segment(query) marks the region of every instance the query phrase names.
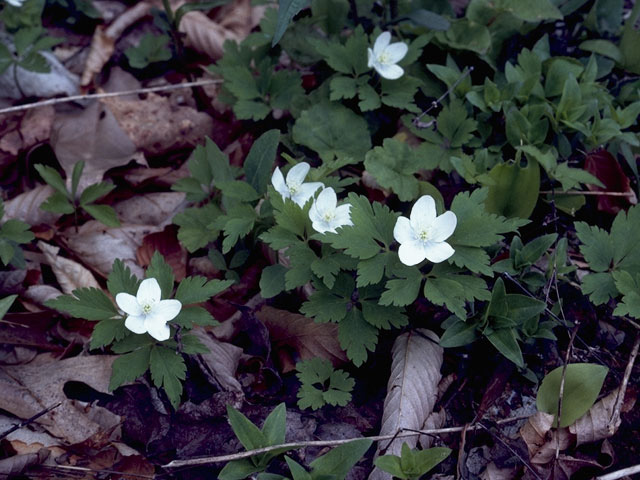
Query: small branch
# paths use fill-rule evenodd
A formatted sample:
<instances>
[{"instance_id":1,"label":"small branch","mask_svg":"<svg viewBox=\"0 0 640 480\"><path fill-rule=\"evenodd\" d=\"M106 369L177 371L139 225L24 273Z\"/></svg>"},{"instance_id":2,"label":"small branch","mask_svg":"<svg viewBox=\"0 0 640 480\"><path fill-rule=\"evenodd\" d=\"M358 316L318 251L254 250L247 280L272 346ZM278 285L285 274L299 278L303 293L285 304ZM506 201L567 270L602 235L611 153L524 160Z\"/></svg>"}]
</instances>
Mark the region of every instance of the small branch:
<instances>
[{"instance_id":1,"label":"small branch","mask_svg":"<svg viewBox=\"0 0 640 480\"><path fill-rule=\"evenodd\" d=\"M495 439L497 440L515 456L531 473L537 480L542 480L533 467L512 447L499 435L494 433L487 427L480 422L477 424L482 428L488 433Z\"/></svg>"},{"instance_id":2,"label":"small branch","mask_svg":"<svg viewBox=\"0 0 640 480\"><path fill-rule=\"evenodd\" d=\"M95 99L115 97L136 94L140 94L189 88L222 83L223 79L209 79L155 87L144 88L125 91L78 95L59 98L50 99L37 102L0 109L0 115L2 114L18 112L40 107L45 106L90 99Z\"/></svg>"},{"instance_id":3,"label":"small branch","mask_svg":"<svg viewBox=\"0 0 640 480\"><path fill-rule=\"evenodd\" d=\"M466 427L450 427L446 428L423 430L385 435L381 435L368 437L359 437L347 439L319 441L312 441L281 444L227 455L180 460L174 460L162 467L165 468L176 468L188 466L195 466L237 460L272 451L282 449L294 449L303 448L309 446L335 446L349 443L355 440L367 439L375 441L389 440L395 438L402 438L419 435L433 435L453 433L458 433L463 431ZM519 416L498 421L495 423L500 425L517 421L529 418L529 416ZM482 427L476 425L467 427L468 430L475 430Z\"/></svg>"},{"instance_id":4,"label":"small branch","mask_svg":"<svg viewBox=\"0 0 640 480\"><path fill-rule=\"evenodd\" d=\"M92 475L97 478L95 474L107 474L118 475L122 477L134 477L148 479L155 479L156 476L117 471L118 470L100 469L94 469L83 467L74 466L58 465L52 465L42 464L37 467L41 469L61 470L81 472L94 474Z\"/></svg>"},{"instance_id":5,"label":"small branch","mask_svg":"<svg viewBox=\"0 0 640 480\"><path fill-rule=\"evenodd\" d=\"M603 196L626 197L632 197L636 194L633 192L623 192L601 191L578 191L572 190L564 192L555 192L552 190L547 190L543 191L539 191L539 194L554 194L559 196L568 195L575 195L598 196Z\"/></svg>"},{"instance_id":6,"label":"small branch","mask_svg":"<svg viewBox=\"0 0 640 480\"><path fill-rule=\"evenodd\" d=\"M49 407L33 416L12 427L4 432L0 434L0 439L2 439L9 435L15 431L33 422L37 419L54 409L61 405L62 401L58 403Z\"/></svg>"},{"instance_id":7,"label":"small branch","mask_svg":"<svg viewBox=\"0 0 640 480\"><path fill-rule=\"evenodd\" d=\"M628 384L640 346L640 334L636 334L635 340L625 371L618 393L615 406L609 424L609 430L612 436L620 421L620 416L623 402L624 402L625 395Z\"/></svg>"},{"instance_id":8,"label":"small branch","mask_svg":"<svg viewBox=\"0 0 640 480\"><path fill-rule=\"evenodd\" d=\"M580 324L577 322L571 334L564 361L559 388L559 393L557 415L556 422L557 420L557 428L560 428L562 413L563 400L565 381L566 371L570 358L573 346ZM559 460L560 446L560 435L556 435L556 445L555 460Z\"/></svg>"},{"instance_id":9,"label":"small branch","mask_svg":"<svg viewBox=\"0 0 640 480\"><path fill-rule=\"evenodd\" d=\"M620 470L596 477L594 480L616 480L635 474L640 473L640 464L634 466L628 467Z\"/></svg>"}]
</instances>

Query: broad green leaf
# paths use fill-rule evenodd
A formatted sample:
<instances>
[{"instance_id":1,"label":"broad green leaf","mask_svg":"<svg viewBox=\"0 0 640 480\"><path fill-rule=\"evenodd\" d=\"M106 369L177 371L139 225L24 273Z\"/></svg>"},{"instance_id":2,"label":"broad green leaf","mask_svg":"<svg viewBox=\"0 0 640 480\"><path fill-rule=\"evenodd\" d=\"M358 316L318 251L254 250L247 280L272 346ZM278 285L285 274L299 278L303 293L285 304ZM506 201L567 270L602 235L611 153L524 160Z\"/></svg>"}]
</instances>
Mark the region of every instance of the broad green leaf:
<instances>
[{"instance_id":1,"label":"broad green leaf","mask_svg":"<svg viewBox=\"0 0 640 480\"><path fill-rule=\"evenodd\" d=\"M326 454L316 459L310 463L313 474L333 476L333 478L344 479L351 470L367 451L372 444L372 440L366 439L359 439L334 448Z\"/></svg>"},{"instance_id":2,"label":"broad green leaf","mask_svg":"<svg viewBox=\"0 0 640 480\"><path fill-rule=\"evenodd\" d=\"M215 326L219 324L205 308L198 306L193 306L189 307L183 307L178 315L172 320L170 324L178 325L188 329L193 328L193 325L206 326Z\"/></svg>"},{"instance_id":3,"label":"broad green leaf","mask_svg":"<svg viewBox=\"0 0 640 480\"><path fill-rule=\"evenodd\" d=\"M354 308L347 313L347 316L339 322L338 337L341 346L347 354L347 357L357 366L362 365L366 360L368 355L367 351L374 351L378 338L378 330L367 322L364 319L360 310Z\"/></svg>"},{"instance_id":4,"label":"broad green leaf","mask_svg":"<svg viewBox=\"0 0 640 480\"><path fill-rule=\"evenodd\" d=\"M452 348L464 346L472 343L478 339L479 337L476 324L471 322L467 323L461 320L458 320L454 323L446 328L440 340L440 345L445 348Z\"/></svg>"},{"instance_id":5,"label":"broad green leaf","mask_svg":"<svg viewBox=\"0 0 640 480\"><path fill-rule=\"evenodd\" d=\"M332 293L329 289L319 289L310 296L309 300L303 303L299 311L306 316L313 318L317 322L325 323L326 322L340 322L344 319L348 312L347 307L349 303L349 299L343 297Z\"/></svg>"},{"instance_id":6,"label":"broad green leaf","mask_svg":"<svg viewBox=\"0 0 640 480\"><path fill-rule=\"evenodd\" d=\"M100 182L95 184L90 185L86 188L82 192L79 199L81 206L85 207L85 205L92 203L111 192L115 188L114 184L107 182Z\"/></svg>"},{"instance_id":7,"label":"broad green leaf","mask_svg":"<svg viewBox=\"0 0 640 480\"><path fill-rule=\"evenodd\" d=\"M423 167L416 154L407 143L392 138L384 139L383 147L376 147L367 153L364 162L366 170L370 173L382 187L393 190L401 201L413 201L419 196L419 184L417 179L414 175Z\"/></svg>"},{"instance_id":8,"label":"broad green leaf","mask_svg":"<svg viewBox=\"0 0 640 480\"><path fill-rule=\"evenodd\" d=\"M45 305L51 308L66 312L75 317L90 320L100 320L109 319L119 314L112 301L103 291L96 288L81 288L73 291L71 295L63 295L47 301Z\"/></svg>"},{"instance_id":9,"label":"broad green leaf","mask_svg":"<svg viewBox=\"0 0 640 480\"><path fill-rule=\"evenodd\" d=\"M183 352L189 355L198 354L205 354L210 353L209 348L202 343L198 337L192 334L182 334L180 340Z\"/></svg>"},{"instance_id":10,"label":"broad green leaf","mask_svg":"<svg viewBox=\"0 0 640 480\"><path fill-rule=\"evenodd\" d=\"M266 192L271 172L276 156L278 146L280 139L280 130L273 129L266 132L257 139L252 146L244 162L244 169L247 182L261 195Z\"/></svg>"},{"instance_id":11,"label":"broad green leaf","mask_svg":"<svg viewBox=\"0 0 640 480\"><path fill-rule=\"evenodd\" d=\"M621 316L625 315L629 315L637 319L640 318L640 276L638 276L634 279L631 274L625 271L613 272L613 277L615 281L615 285L617 289L623 296L622 300L618 305L612 314Z\"/></svg>"},{"instance_id":12,"label":"broad green leaf","mask_svg":"<svg viewBox=\"0 0 640 480\"><path fill-rule=\"evenodd\" d=\"M268 446L268 443L263 432L244 415L240 412L231 406L227 404L227 415L232 428L237 438L247 451Z\"/></svg>"},{"instance_id":13,"label":"broad green leaf","mask_svg":"<svg viewBox=\"0 0 640 480\"><path fill-rule=\"evenodd\" d=\"M640 33L637 29L636 25L639 17L640 17L640 2L635 2L631 12L625 23L620 41L620 48L623 58L623 64L626 69L636 74L640 73L640 51L637 47L640 41Z\"/></svg>"},{"instance_id":14,"label":"broad green leaf","mask_svg":"<svg viewBox=\"0 0 640 480\"><path fill-rule=\"evenodd\" d=\"M600 365L583 363L568 364L565 371L560 428L566 427L572 424L589 410L596 401L608 372L608 368ZM564 367L560 366L545 376L539 388L536 400L538 410L558 416L560 384ZM557 417L554 426L557 426Z\"/></svg>"},{"instance_id":15,"label":"broad green leaf","mask_svg":"<svg viewBox=\"0 0 640 480\"><path fill-rule=\"evenodd\" d=\"M112 373L109 384L109 391L112 391L125 383L132 382L145 373L149 367L151 347L148 346L123 355L116 358L112 365Z\"/></svg>"},{"instance_id":16,"label":"broad green leaf","mask_svg":"<svg viewBox=\"0 0 640 480\"><path fill-rule=\"evenodd\" d=\"M514 255L516 267L524 265L528 266L534 264L551 246L557 240L558 235L554 233L540 236L529 242L517 253Z\"/></svg>"},{"instance_id":17,"label":"broad green leaf","mask_svg":"<svg viewBox=\"0 0 640 480\"><path fill-rule=\"evenodd\" d=\"M278 445L285 442L286 424L286 408L285 403L281 403L275 407L265 420L261 430L268 445Z\"/></svg>"},{"instance_id":18,"label":"broad green leaf","mask_svg":"<svg viewBox=\"0 0 640 480\"><path fill-rule=\"evenodd\" d=\"M283 265L277 264L268 266L262 270L260 281L260 293L263 298L272 298L285 290L285 274L287 270Z\"/></svg>"},{"instance_id":19,"label":"broad green leaf","mask_svg":"<svg viewBox=\"0 0 640 480\"><path fill-rule=\"evenodd\" d=\"M306 471L304 467L288 456L285 456L285 460L290 471L292 476L293 480L313 480L313 477Z\"/></svg>"},{"instance_id":20,"label":"broad green leaf","mask_svg":"<svg viewBox=\"0 0 640 480\"><path fill-rule=\"evenodd\" d=\"M296 363L297 376L302 385L298 392L298 405L300 409L311 408L315 410L327 404L342 406L346 405L351 399L351 392L356 382L345 372L341 370L335 370L328 360L320 358L313 358L308 360L303 361Z\"/></svg>"},{"instance_id":21,"label":"broad green leaf","mask_svg":"<svg viewBox=\"0 0 640 480\"><path fill-rule=\"evenodd\" d=\"M142 69L155 62L167 61L172 58L172 53L169 47L170 38L166 35L155 35L147 32L140 40L137 46L128 47L124 52L128 60L131 67L138 69Z\"/></svg>"},{"instance_id":22,"label":"broad green leaf","mask_svg":"<svg viewBox=\"0 0 640 480\"><path fill-rule=\"evenodd\" d=\"M621 51L616 44L608 40L600 39L584 40L579 46L580 49L591 52L613 59L617 63L623 63L623 56Z\"/></svg>"},{"instance_id":23,"label":"broad green leaf","mask_svg":"<svg viewBox=\"0 0 640 480\"><path fill-rule=\"evenodd\" d=\"M418 25L428 28L429 30L446 31L450 26L450 22L444 17L432 11L424 9L416 9L407 16L409 20Z\"/></svg>"},{"instance_id":24,"label":"broad green leaf","mask_svg":"<svg viewBox=\"0 0 640 480\"><path fill-rule=\"evenodd\" d=\"M1 299L0 300L0 319L2 319L18 296L16 295L10 295Z\"/></svg>"},{"instance_id":25,"label":"broad green leaf","mask_svg":"<svg viewBox=\"0 0 640 480\"><path fill-rule=\"evenodd\" d=\"M197 303L205 302L214 296L220 293L234 283L232 280L221 280L215 279L208 281L205 277L199 276L190 276L181 281L176 291L175 298L181 302L184 306Z\"/></svg>"},{"instance_id":26,"label":"broad green leaf","mask_svg":"<svg viewBox=\"0 0 640 480\"><path fill-rule=\"evenodd\" d=\"M514 329L508 328L505 328L494 331L493 333L486 335L487 338L500 353L520 368L524 368L525 364L520 347L518 343Z\"/></svg>"},{"instance_id":27,"label":"broad green leaf","mask_svg":"<svg viewBox=\"0 0 640 480\"><path fill-rule=\"evenodd\" d=\"M220 231L211 227L211 220L216 218L222 214L219 208L213 204L210 203L200 208L189 208L178 214L173 219L174 224L179 225L178 235L178 239L185 247L190 252L194 252L199 249L204 247L209 243L214 241L218 238Z\"/></svg>"},{"instance_id":28,"label":"broad green leaf","mask_svg":"<svg viewBox=\"0 0 640 480\"><path fill-rule=\"evenodd\" d=\"M277 19L276 29L271 43L272 47L280 41L293 17L304 8L308 7L310 3L310 0L279 0L278 18Z\"/></svg>"},{"instance_id":29,"label":"broad green leaf","mask_svg":"<svg viewBox=\"0 0 640 480\"><path fill-rule=\"evenodd\" d=\"M549 0L538 0L534 1L524 0L502 0L503 9L525 22L536 23L541 21L556 20L562 20L563 16L559 9Z\"/></svg>"},{"instance_id":30,"label":"broad green leaf","mask_svg":"<svg viewBox=\"0 0 640 480\"><path fill-rule=\"evenodd\" d=\"M121 340L131 333L125 326L123 318L108 318L100 321L95 325L91 336L90 349L96 349L110 345L117 341Z\"/></svg>"},{"instance_id":31,"label":"broad green leaf","mask_svg":"<svg viewBox=\"0 0 640 480\"><path fill-rule=\"evenodd\" d=\"M40 208L45 211L63 214L72 214L75 210L73 206L65 196L59 192L54 192L47 200L40 205Z\"/></svg>"},{"instance_id":32,"label":"broad green leaf","mask_svg":"<svg viewBox=\"0 0 640 480\"><path fill-rule=\"evenodd\" d=\"M114 298L119 293L124 292L132 295L136 295L140 282L140 280L134 275L126 264L119 259L116 259L113 264L112 269L107 280L107 287L109 291Z\"/></svg>"},{"instance_id":33,"label":"broad green leaf","mask_svg":"<svg viewBox=\"0 0 640 480\"><path fill-rule=\"evenodd\" d=\"M84 161L81 160L75 163L72 173L71 192L71 198L76 198L77 189L79 184L80 179L85 165Z\"/></svg>"},{"instance_id":34,"label":"broad green leaf","mask_svg":"<svg viewBox=\"0 0 640 480\"><path fill-rule=\"evenodd\" d=\"M172 349L160 346L156 346L151 350L150 359L150 365L151 377L155 386L159 388L162 387L166 393L174 409L177 409L183 389L181 381L186 378L186 367L183 357L179 353Z\"/></svg>"},{"instance_id":35,"label":"broad green leaf","mask_svg":"<svg viewBox=\"0 0 640 480\"><path fill-rule=\"evenodd\" d=\"M486 210L490 213L501 215L508 218L515 217L528 219L535 207L538 197L540 185L540 169L536 161L529 161L526 167L521 167L519 163L509 164L498 164L488 173L494 184L488 187L489 191L485 203Z\"/></svg>"},{"instance_id":36,"label":"broad green leaf","mask_svg":"<svg viewBox=\"0 0 640 480\"><path fill-rule=\"evenodd\" d=\"M342 76L336 76L330 80L330 100L333 101L343 99L350 99L356 96L356 92L357 85L355 79L350 77Z\"/></svg>"},{"instance_id":37,"label":"broad green leaf","mask_svg":"<svg viewBox=\"0 0 640 480\"><path fill-rule=\"evenodd\" d=\"M584 294L589 296L590 301L595 305L601 305L616 297L618 293L613 277L610 273L600 272L586 275L582 280L581 289Z\"/></svg>"},{"instance_id":38,"label":"broad green leaf","mask_svg":"<svg viewBox=\"0 0 640 480\"><path fill-rule=\"evenodd\" d=\"M145 278L155 278L160 286L162 294L162 299L170 299L173 292L174 282L174 277L173 270L169 264L165 260L163 256L157 251L155 251L152 257L150 264L145 273Z\"/></svg>"},{"instance_id":39,"label":"broad green leaf","mask_svg":"<svg viewBox=\"0 0 640 480\"><path fill-rule=\"evenodd\" d=\"M94 218L103 224L109 227L119 227L120 223L117 217L117 213L115 211L111 206L107 205L102 205L91 204L87 205L83 205L82 208Z\"/></svg>"},{"instance_id":40,"label":"broad green leaf","mask_svg":"<svg viewBox=\"0 0 640 480\"><path fill-rule=\"evenodd\" d=\"M30 230L30 225L20 220L14 219L10 219L1 225L0 230L0 237L18 244L27 243L33 240L36 236Z\"/></svg>"},{"instance_id":41,"label":"broad green leaf","mask_svg":"<svg viewBox=\"0 0 640 480\"><path fill-rule=\"evenodd\" d=\"M243 459L239 460L235 460L227 463L218 475L218 480L243 480L249 478L254 473L262 471L264 467L255 465L250 459Z\"/></svg>"}]
</instances>

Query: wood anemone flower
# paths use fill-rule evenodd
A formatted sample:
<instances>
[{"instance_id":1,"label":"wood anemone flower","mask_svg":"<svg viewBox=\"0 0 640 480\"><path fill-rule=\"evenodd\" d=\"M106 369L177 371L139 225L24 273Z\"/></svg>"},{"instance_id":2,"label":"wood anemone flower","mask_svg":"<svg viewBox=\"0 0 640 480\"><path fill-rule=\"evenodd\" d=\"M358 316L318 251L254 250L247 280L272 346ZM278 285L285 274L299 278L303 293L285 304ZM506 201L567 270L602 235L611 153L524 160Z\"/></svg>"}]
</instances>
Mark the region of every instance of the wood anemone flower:
<instances>
[{"instance_id":1,"label":"wood anemone flower","mask_svg":"<svg viewBox=\"0 0 640 480\"><path fill-rule=\"evenodd\" d=\"M272 183L274 187L281 195L284 199L289 198L302 208L318 189L324 186L321 182L315 182L303 183L306 176L310 169L310 165L305 162L300 162L289 170L286 177L286 181L278 166L272 176Z\"/></svg>"},{"instance_id":2,"label":"wood anemone flower","mask_svg":"<svg viewBox=\"0 0 640 480\"><path fill-rule=\"evenodd\" d=\"M402 60L408 52L408 48L407 44L402 42L390 43L391 35L389 32L384 32L379 35L374 43L373 49L368 48L368 67L376 70L380 76L386 79L393 80L400 78L404 74L404 70L396 64Z\"/></svg>"},{"instance_id":3,"label":"wood anemone flower","mask_svg":"<svg viewBox=\"0 0 640 480\"><path fill-rule=\"evenodd\" d=\"M324 189L318 196L314 202L309 212L309 218L311 219L313 229L322 234L327 232L336 233L336 228L348 225L353 225L350 216L350 212L351 204L344 204L337 207L337 197L333 188L329 187Z\"/></svg>"}]
</instances>

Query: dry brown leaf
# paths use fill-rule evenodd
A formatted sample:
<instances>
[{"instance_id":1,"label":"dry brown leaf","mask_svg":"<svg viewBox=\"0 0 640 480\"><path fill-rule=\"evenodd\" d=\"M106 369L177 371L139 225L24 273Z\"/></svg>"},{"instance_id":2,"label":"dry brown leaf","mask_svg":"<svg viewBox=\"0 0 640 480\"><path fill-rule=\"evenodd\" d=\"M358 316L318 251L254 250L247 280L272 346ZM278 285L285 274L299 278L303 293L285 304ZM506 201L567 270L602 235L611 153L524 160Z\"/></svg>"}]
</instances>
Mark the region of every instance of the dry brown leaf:
<instances>
[{"instance_id":1,"label":"dry brown leaf","mask_svg":"<svg viewBox=\"0 0 640 480\"><path fill-rule=\"evenodd\" d=\"M13 449L19 454L37 453L43 447L51 449L59 444L59 440L53 437L37 425L30 425L16 430L5 437L10 442ZM0 415L0 432L5 432L21 422L21 421L4 415Z\"/></svg>"},{"instance_id":2,"label":"dry brown leaf","mask_svg":"<svg viewBox=\"0 0 640 480\"><path fill-rule=\"evenodd\" d=\"M80 84L83 86L89 85L96 74L100 73L104 66L110 59L115 47L115 42L127 28L135 23L149 13L152 5L146 2L137 2L136 4L121 14L106 28L102 26L98 26L94 32L90 49L86 61Z\"/></svg>"},{"instance_id":3,"label":"dry brown leaf","mask_svg":"<svg viewBox=\"0 0 640 480\"><path fill-rule=\"evenodd\" d=\"M210 116L189 106L172 106L169 98L151 93L144 99L131 100L117 97L102 99L102 103L112 112L121 128L128 136L136 147L150 155L164 154L168 151L183 148L192 148L203 141L205 136L212 136L213 130L213 121Z\"/></svg>"},{"instance_id":4,"label":"dry brown leaf","mask_svg":"<svg viewBox=\"0 0 640 480\"><path fill-rule=\"evenodd\" d=\"M47 262L51 267L64 293L69 294L74 290L78 288L90 287L101 288L91 272L83 266L76 262L58 255L60 248L45 243L39 240L38 246L43 253Z\"/></svg>"},{"instance_id":5,"label":"dry brown leaf","mask_svg":"<svg viewBox=\"0 0 640 480\"><path fill-rule=\"evenodd\" d=\"M45 184L36 186L34 189L27 191L5 202L5 213L2 221L10 219L19 219L31 225L47 224L52 225L62 215L44 211L39 208L41 204L49 198L56 191L50 186Z\"/></svg>"},{"instance_id":6,"label":"dry brown leaf","mask_svg":"<svg viewBox=\"0 0 640 480\"><path fill-rule=\"evenodd\" d=\"M537 412L528 419L521 429L520 433L527 446L532 465L545 465L555 458L556 447L558 440L561 451L566 449L573 443L573 439L567 427L557 431L552 428L554 419L554 415L543 412Z\"/></svg>"},{"instance_id":7,"label":"dry brown leaf","mask_svg":"<svg viewBox=\"0 0 640 480\"><path fill-rule=\"evenodd\" d=\"M256 317L267 327L271 338L277 349L286 346L292 348L297 351L301 360L305 360L318 357L330 360L335 367L347 362L347 356L340 346L338 338L338 325L329 323L317 323L310 319L301 315L267 306L256 312Z\"/></svg>"},{"instance_id":8,"label":"dry brown leaf","mask_svg":"<svg viewBox=\"0 0 640 480\"><path fill-rule=\"evenodd\" d=\"M192 331L209 351L209 353L198 355L199 363L205 373L213 383L218 385L221 390L229 391L241 394L243 393L241 385L235 376L240 358L243 353L243 349L229 343L222 342L216 339L201 328L197 328Z\"/></svg>"},{"instance_id":9,"label":"dry brown leaf","mask_svg":"<svg viewBox=\"0 0 640 480\"><path fill-rule=\"evenodd\" d=\"M23 295L24 298L36 304L36 305L43 306L46 301L50 300L62 295L62 292L56 288L50 285L40 284L29 286Z\"/></svg>"},{"instance_id":10,"label":"dry brown leaf","mask_svg":"<svg viewBox=\"0 0 640 480\"><path fill-rule=\"evenodd\" d=\"M431 412L424 422L421 429L426 430L438 429L442 427L445 423L446 419L446 413L444 409L440 409L439 411L435 411ZM429 435L419 435L419 442L422 449L426 449L430 448L433 442L433 437ZM440 395L440 392L437 393Z\"/></svg>"},{"instance_id":11,"label":"dry brown leaf","mask_svg":"<svg viewBox=\"0 0 640 480\"><path fill-rule=\"evenodd\" d=\"M29 148L40 142L47 141L50 137L52 127L55 115L55 111L53 106L45 106L32 109L27 112L21 122L20 131L23 143L22 148L25 149Z\"/></svg>"},{"instance_id":12,"label":"dry brown leaf","mask_svg":"<svg viewBox=\"0 0 640 480\"><path fill-rule=\"evenodd\" d=\"M394 343L392 350L392 364L383 411L380 435L393 435L403 428L420 429L432 412L437 399L438 387L441 377L440 369L443 361L443 349L439 345L437 335L429 330L419 329L400 335ZM381 453L381 449L386 447L384 454L399 455L403 442L413 449L417 442L416 436L394 440L389 445L380 443L376 452L376 457ZM381 480L392 478L386 473L375 467L368 480Z\"/></svg>"},{"instance_id":13,"label":"dry brown leaf","mask_svg":"<svg viewBox=\"0 0 640 480\"><path fill-rule=\"evenodd\" d=\"M35 421L41 425L52 435L70 444L79 443L103 431L111 431L120 423L120 417L101 407L95 406L88 407L82 402L68 399L63 390L66 383L70 381L85 383L99 392L107 393L114 356L95 356L75 357L62 360L53 360L49 354L41 354L31 364L6 367L0 367L0 407L18 417L26 419L59 402L60 406Z\"/></svg>"},{"instance_id":14,"label":"dry brown leaf","mask_svg":"<svg viewBox=\"0 0 640 480\"><path fill-rule=\"evenodd\" d=\"M0 460L0 475L9 477L18 475L24 472L29 467L33 465L38 465L44 462L50 454L49 450L42 448L36 453L32 453L21 455L17 455Z\"/></svg>"},{"instance_id":15,"label":"dry brown leaf","mask_svg":"<svg viewBox=\"0 0 640 480\"><path fill-rule=\"evenodd\" d=\"M101 181L105 172L109 169L127 164L133 157L136 147L129 137L122 129L111 111L103 104L99 102L93 102L85 109L58 114L51 137L51 145L61 166L64 170L68 181L71 177L74 166L79 160L83 160L85 165L78 189L79 193L87 186Z\"/></svg>"},{"instance_id":16,"label":"dry brown leaf","mask_svg":"<svg viewBox=\"0 0 640 480\"><path fill-rule=\"evenodd\" d=\"M226 40L231 40L239 42L244 39L259 22L264 12L264 7L252 7L250 0L238 0L227 4L220 8L213 20L202 12L194 11L187 13L183 18L180 24L180 31L186 35L186 44L196 50L209 56L213 59L221 58L223 54L223 45ZM185 2L174 2L174 8Z\"/></svg>"},{"instance_id":17,"label":"dry brown leaf","mask_svg":"<svg viewBox=\"0 0 640 480\"><path fill-rule=\"evenodd\" d=\"M494 462L490 462L480 476L480 480L511 480L515 478L520 468L516 467L499 468Z\"/></svg>"},{"instance_id":18,"label":"dry brown leaf","mask_svg":"<svg viewBox=\"0 0 640 480\"><path fill-rule=\"evenodd\" d=\"M164 227L172 222L173 216L183 210L186 205L185 198L185 194L181 192L159 192L141 195L137 195L127 200L117 203L113 207L118 215L119 220L124 224L153 225Z\"/></svg>"},{"instance_id":19,"label":"dry brown leaf","mask_svg":"<svg viewBox=\"0 0 640 480\"><path fill-rule=\"evenodd\" d=\"M145 268L150 264L153 256L157 251L163 256L167 264L172 268L176 281L180 282L186 277L187 251L180 243L177 238L178 228L174 225L169 225L161 231L149 234L144 237L142 245L137 249L136 254L137 263Z\"/></svg>"}]
</instances>

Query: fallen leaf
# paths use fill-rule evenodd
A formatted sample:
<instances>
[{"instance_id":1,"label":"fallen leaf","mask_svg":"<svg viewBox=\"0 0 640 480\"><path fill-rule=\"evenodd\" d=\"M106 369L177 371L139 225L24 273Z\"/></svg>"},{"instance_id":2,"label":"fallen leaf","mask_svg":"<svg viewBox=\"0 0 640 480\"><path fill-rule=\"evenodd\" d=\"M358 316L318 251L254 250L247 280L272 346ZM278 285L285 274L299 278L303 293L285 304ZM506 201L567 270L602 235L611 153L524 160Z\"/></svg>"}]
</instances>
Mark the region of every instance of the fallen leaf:
<instances>
[{"instance_id":1,"label":"fallen leaf","mask_svg":"<svg viewBox=\"0 0 640 480\"><path fill-rule=\"evenodd\" d=\"M256 316L267 328L276 349L281 349L284 345L293 349L299 354L301 361L313 358L323 358L331 361L334 366L338 366L346 362L347 358L338 341L338 325L330 323L317 323L302 315L266 306L256 312Z\"/></svg>"},{"instance_id":2,"label":"fallen leaf","mask_svg":"<svg viewBox=\"0 0 640 480\"><path fill-rule=\"evenodd\" d=\"M595 185L587 184L588 190L600 192L604 191L629 193L629 196L616 196L604 195L598 196L598 210L606 212L614 215L622 210L626 210L629 206L637 204L637 198L633 190L629 179L624 172L615 157L609 152L604 149L598 149L590 152L586 155L585 164L585 170L592 174L604 184L604 188Z\"/></svg>"},{"instance_id":3,"label":"fallen leaf","mask_svg":"<svg viewBox=\"0 0 640 480\"><path fill-rule=\"evenodd\" d=\"M74 290L78 288L89 287L101 288L91 272L83 266L76 262L58 255L60 248L38 241L38 246L43 253L47 262L51 267L64 293L69 294Z\"/></svg>"},{"instance_id":4,"label":"fallen leaf","mask_svg":"<svg viewBox=\"0 0 640 480\"><path fill-rule=\"evenodd\" d=\"M104 173L109 169L127 164L132 158L136 150L136 146L121 127L111 111L101 102L93 101L83 110L75 110L57 115L54 128L51 137L51 145L61 166L65 171L67 180L70 180L74 166L79 160L83 160L85 165L78 189L79 194L87 186L102 181Z\"/></svg>"},{"instance_id":5,"label":"fallen leaf","mask_svg":"<svg viewBox=\"0 0 640 480\"><path fill-rule=\"evenodd\" d=\"M43 185L38 185L34 188L19 195L5 202L5 212L2 220L3 222L10 219L19 219L31 225L48 224L54 224L61 215L51 212L47 212L40 209L40 205L50 197L56 191L50 186L45 184Z\"/></svg>"},{"instance_id":6,"label":"fallen leaf","mask_svg":"<svg viewBox=\"0 0 640 480\"><path fill-rule=\"evenodd\" d=\"M29 466L42 464L47 459L50 453L48 449L42 448L36 453L31 453L20 455L18 455L0 460L0 475L9 477L16 476L25 472L25 471Z\"/></svg>"},{"instance_id":7,"label":"fallen leaf","mask_svg":"<svg viewBox=\"0 0 640 480\"><path fill-rule=\"evenodd\" d=\"M180 282L186 275L187 251L178 240L177 235L177 226L173 225L169 225L160 232L151 233L145 236L141 245L136 252L136 258L139 265L146 267L149 265L153 256L156 251L163 255L166 262L172 268L176 281Z\"/></svg>"},{"instance_id":8,"label":"fallen leaf","mask_svg":"<svg viewBox=\"0 0 640 480\"><path fill-rule=\"evenodd\" d=\"M198 355L198 362L206 375L222 390L226 391L230 391L242 394L242 388L239 382L236 378L236 372L240 358L243 353L243 349L229 343L221 342L199 327L191 331L208 349L209 353Z\"/></svg>"},{"instance_id":9,"label":"fallen leaf","mask_svg":"<svg viewBox=\"0 0 640 480\"><path fill-rule=\"evenodd\" d=\"M141 195L136 195L129 199L119 202L113 206L121 223L126 224L153 225L164 227L172 222L173 216L183 210L186 205L185 200L185 194L181 192L160 192Z\"/></svg>"},{"instance_id":10,"label":"fallen leaf","mask_svg":"<svg viewBox=\"0 0 640 480\"><path fill-rule=\"evenodd\" d=\"M513 467L499 468L494 462L490 462L480 476L480 480L511 480L515 478L518 472L519 468L517 467Z\"/></svg>"},{"instance_id":11,"label":"fallen leaf","mask_svg":"<svg viewBox=\"0 0 640 480\"><path fill-rule=\"evenodd\" d=\"M32 109L27 112L21 122L20 127L20 133L23 143L22 148L27 149L41 142L47 141L50 137L55 116L55 111L52 105Z\"/></svg>"},{"instance_id":12,"label":"fallen leaf","mask_svg":"<svg viewBox=\"0 0 640 480\"><path fill-rule=\"evenodd\" d=\"M391 372L387 387L387 395L384 403L380 435L392 435L404 428L417 430L421 428L432 411L437 400L438 387L441 377L440 369L443 361L443 350L438 343L439 339L435 333L425 329L419 329L402 334L395 340L392 350L392 359ZM402 444L406 443L411 448L415 448L417 441L416 436L393 440L390 444L379 442L375 457L381 454L400 455ZM368 480L381 480L392 478L389 474L375 467Z\"/></svg>"},{"instance_id":13,"label":"fallen leaf","mask_svg":"<svg viewBox=\"0 0 640 480\"><path fill-rule=\"evenodd\" d=\"M529 418L520 431L521 436L527 446L532 465L543 465L547 464L555 458L556 446L558 441L562 452L572 444L573 440L567 427L555 431L552 427L554 420L554 415L543 412L538 412Z\"/></svg>"},{"instance_id":14,"label":"fallen leaf","mask_svg":"<svg viewBox=\"0 0 640 480\"><path fill-rule=\"evenodd\" d=\"M47 408L60 402L60 406L34 421L41 425L52 435L69 444L80 443L102 431L111 430L121 422L120 417L101 407L93 405L89 407L85 403L68 399L64 392L65 384L70 381L83 383L100 392L107 394L114 356L94 356L74 357L63 360L54 360L47 354L40 354L31 364L0 367L0 407L18 417L24 419L32 417Z\"/></svg>"},{"instance_id":15,"label":"fallen leaf","mask_svg":"<svg viewBox=\"0 0 640 480\"><path fill-rule=\"evenodd\" d=\"M23 294L24 298L36 304L36 305L43 306L46 301L50 300L62 295L61 291L50 285L40 284L38 285L30 285L27 289Z\"/></svg>"}]
</instances>

